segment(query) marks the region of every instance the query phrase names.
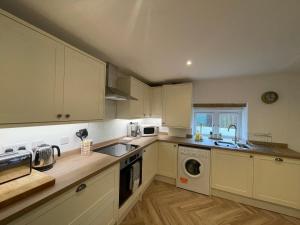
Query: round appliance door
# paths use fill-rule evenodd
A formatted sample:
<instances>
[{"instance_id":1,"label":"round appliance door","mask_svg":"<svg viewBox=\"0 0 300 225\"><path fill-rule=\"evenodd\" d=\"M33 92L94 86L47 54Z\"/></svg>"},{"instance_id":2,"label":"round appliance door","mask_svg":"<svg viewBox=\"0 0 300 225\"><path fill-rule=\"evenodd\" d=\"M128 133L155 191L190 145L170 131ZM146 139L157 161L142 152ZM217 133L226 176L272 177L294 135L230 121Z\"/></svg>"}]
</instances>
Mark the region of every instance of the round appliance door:
<instances>
[{"instance_id":1,"label":"round appliance door","mask_svg":"<svg viewBox=\"0 0 300 225\"><path fill-rule=\"evenodd\" d=\"M202 162L198 159L192 158L187 158L186 160L185 158L183 165L185 173L189 176L194 178L199 177L202 175L203 171L203 166Z\"/></svg>"}]
</instances>

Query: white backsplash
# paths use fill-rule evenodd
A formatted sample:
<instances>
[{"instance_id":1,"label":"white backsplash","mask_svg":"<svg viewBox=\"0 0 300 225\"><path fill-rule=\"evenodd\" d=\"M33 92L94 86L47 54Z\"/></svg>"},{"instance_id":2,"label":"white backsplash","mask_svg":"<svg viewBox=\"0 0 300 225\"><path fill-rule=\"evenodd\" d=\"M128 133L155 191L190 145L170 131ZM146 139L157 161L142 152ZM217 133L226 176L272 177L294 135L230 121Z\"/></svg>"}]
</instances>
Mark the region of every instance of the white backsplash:
<instances>
[{"instance_id":1,"label":"white backsplash","mask_svg":"<svg viewBox=\"0 0 300 225\"><path fill-rule=\"evenodd\" d=\"M123 136L127 135L127 128L128 120L114 119L101 122L70 124L55 125L43 126L21 127L15 128L4 128L0 129L0 152L2 152L9 146L23 145L25 144L27 148L31 149L32 143L37 142L44 142L53 145L59 145L63 153L70 150L75 149L80 147L80 139L76 137L75 133L80 129L84 128L88 129L89 134L88 138L93 140L95 144L96 143ZM67 139L68 143L62 145L62 142L66 142Z\"/></svg>"},{"instance_id":2,"label":"white backsplash","mask_svg":"<svg viewBox=\"0 0 300 225\"><path fill-rule=\"evenodd\" d=\"M146 118L148 119L137 119L133 120L115 119L98 122L85 123L71 124L53 125L43 126L20 127L14 128L0 128L0 154L8 147L12 146L25 145L28 149L32 149L32 143L43 142L53 145L59 145L62 152L64 152L75 149L80 147L80 139L76 137L75 133L80 129L84 128L88 129L89 134L88 138L93 140L94 144L95 143L101 142L116 138L122 137L127 135L127 125L130 121L135 122L142 124L153 124L161 126L161 119ZM168 129L160 127L161 131L167 132ZM67 141L67 144L61 144Z\"/></svg>"},{"instance_id":3,"label":"white backsplash","mask_svg":"<svg viewBox=\"0 0 300 225\"><path fill-rule=\"evenodd\" d=\"M80 147L80 139L75 134L78 130L84 128L88 129L89 134L88 138L93 140L94 143L97 143L120 137L127 135L127 124L130 122L137 122L141 124L150 124L159 126L160 132L169 132L169 128L161 126L161 119L157 118L147 118L143 119L137 119L133 120L117 119L108 120L100 122L55 125L9 128L0 128L0 154L7 148L13 146L26 145L27 149L31 149L33 143L39 143L43 142L48 144L60 146L62 152L64 152L75 149ZM178 136L178 133L173 136Z\"/></svg>"}]
</instances>

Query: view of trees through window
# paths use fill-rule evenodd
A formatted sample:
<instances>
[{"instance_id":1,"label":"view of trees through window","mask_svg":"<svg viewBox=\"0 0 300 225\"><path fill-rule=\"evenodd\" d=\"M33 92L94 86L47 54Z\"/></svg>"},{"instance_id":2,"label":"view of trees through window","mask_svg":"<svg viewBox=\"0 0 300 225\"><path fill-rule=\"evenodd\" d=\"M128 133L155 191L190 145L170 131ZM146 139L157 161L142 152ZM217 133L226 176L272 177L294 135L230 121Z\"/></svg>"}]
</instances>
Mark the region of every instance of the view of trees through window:
<instances>
[{"instance_id":1,"label":"view of trees through window","mask_svg":"<svg viewBox=\"0 0 300 225\"><path fill-rule=\"evenodd\" d=\"M230 129L228 132L228 127L232 124L236 125L238 129L238 134L240 134L242 127L242 109L238 110L224 110L210 109L212 110L206 109L194 109L193 128L195 133L196 127L202 126L202 135L207 136L211 133L209 132L217 133L221 133L223 137L228 138L233 138L235 134L235 133L234 129Z\"/></svg>"}]
</instances>

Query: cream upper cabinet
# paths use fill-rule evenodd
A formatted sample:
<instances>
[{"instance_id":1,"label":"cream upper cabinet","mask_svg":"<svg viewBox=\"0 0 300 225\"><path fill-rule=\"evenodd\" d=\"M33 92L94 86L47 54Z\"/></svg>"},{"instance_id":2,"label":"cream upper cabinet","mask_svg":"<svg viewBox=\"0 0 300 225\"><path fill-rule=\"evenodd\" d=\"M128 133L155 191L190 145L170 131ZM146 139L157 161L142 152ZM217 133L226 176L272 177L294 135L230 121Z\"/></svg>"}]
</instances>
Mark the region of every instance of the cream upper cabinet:
<instances>
[{"instance_id":1,"label":"cream upper cabinet","mask_svg":"<svg viewBox=\"0 0 300 225\"><path fill-rule=\"evenodd\" d=\"M63 119L72 120L95 120L104 118L105 94L105 84L106 68L105 63L90 57L76 50L66 47L65 50L65 66L64 89L64 100Z\"/></svg>"},{"instance_id":2,"label":"cream upper cabinet","mask_svg":"<svg viewBox=\"0 0 300 225\"><path fill-rule=\"evenodd\" d=\"M139 100L119 101L117 103L117 117L120 118L143 118L145 117L144 108L144 103L145 89L146 85L142 82L131 76L132 77L126 78L122 78L118 79L118 86L121 90L129 92L128 94L129 94L133 97L137 98Z\"/></svg>"},{"instance_id":3,"label":"cream upper cabinet","mask_svg":"<svg viewBox=\"0 0 300 225\"><path fill-rule=\"evenodd\" d=\"M254 160L254 198L261 200L270 202L294 208L300 209L300 160L281 158L266 156L255 155Z\"/></svg>"},{"instance_id":4,"label":"cream upper cabinet","mask_svg":"<svg viewBox=\"0 0 300 225\"><path fill-rule=\"evenodd\" d=\"M177 159L178 145L173 143L161 142L159 142L158 145L158 174L161 175L171 178L177 178Z\"/></svg>"},{"instance_id":5,"label":"cream upper cabinet","mask_svg":"<svg viewBox=\"0 0 300 225\"><path fill-rule=\"evenodd\" d=\"M252 197L253 181L253 156L249 154L229 151L224 150L220 150L212 149L212 157L211 161L212 163L211 167L212 171L211 175L212 181L212 188L218 189L224 191L248 197Z\"/></svg>"},{"instance_id":6,"label":"cream upper cabinet","mask_svg":"<svg viewBox=\"0 0 300 225\"><path fill-rule=\"evenodd\" d=\"M49 201L43 205L18 218L17 220L11 222L9 225L56 225L84 225L82 224L91 225L114 225L117 221L118 216L119 182L119 165L116 165L83 182L77 186Z\"/></svg>"},{"instance_id":7,"label":"cream upper cabinet","mask_svg":"<svg viewBox=\"0 0 300 225\"><path fill-rule=\"evenodd\" d=\"M57 120L57 115L62 111L62 99L64 68L64 46L56 41L13 20L0 13L0 27L1 31L0 40L0 103L1 107L0 112L0 124L44 122Z\"/></svg>"},{"instance_id":8,"label":"cream upper cabinet","mask_svg":"<svg viewBox=\"0 0 300 225\"><path fill-rule=\"evenodd\" d=\"M163 126L171 127L176 128L185 128L187 129L191 127L192 102L192 83L183 83L185 84L165 85L163 87L163 113L162 122Z\"/></svg>"},{"instance_id":9,"label":"cream upper cabinet","mask_svg":"<svg viewBox=\"0 0 300 225\"><path fill-rule=\"evenodd\" d=\"M157 149L158 150L157 142L154 143L148 146L144 149L143 156L143 163L142 178L143 184L147 184L148 183L153 179L157 172L157 167L158 153Z\"/></svg>"},{"instance_id":10,"label":"cream upper cabinet","mask_svg":"<svg viewBox=\"0 0 300 225\"><path fill-rule=\"evenodd\" d=\"M161 118L162 116L162 87L160 86L156 87L151 87L151 117L156 117Z\"/></svg>"},{"instance_id":11,"label":"cream upper cabinet","mask_svg":"<svg viewBox=\"0 0 300 225\"><path fill-rule=\"evenodd\" d=\"M151 115L151 109L150 94L150 90L151 92L150 86L149 86L146 84L144 84L144 90L143 103L144 117L150 117Z\"/></svg>"},{"instance_id":12,"label":"cream upper cabinet","mask_svg":"<svg viewBox=\"0 0 300 225\"><path fill-rule=\"evenodd\" d=\"M10 15L0 10L0 28L2 32L0 36L0 102L1 106L0 115L0 124L21 123L34 123L85 120L96 120L104 118L105 78L105 63L69 46L61 41L46 33L16 18L10 18Z\"/></svg>"}]
</instances>

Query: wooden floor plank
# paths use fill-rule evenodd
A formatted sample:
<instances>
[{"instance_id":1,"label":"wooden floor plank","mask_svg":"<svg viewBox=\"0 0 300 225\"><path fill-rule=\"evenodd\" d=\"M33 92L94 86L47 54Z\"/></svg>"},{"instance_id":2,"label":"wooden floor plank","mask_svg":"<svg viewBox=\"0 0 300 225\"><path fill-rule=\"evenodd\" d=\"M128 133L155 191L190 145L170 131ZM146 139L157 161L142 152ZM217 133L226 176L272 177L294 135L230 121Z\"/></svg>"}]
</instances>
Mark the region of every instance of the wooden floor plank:
<instances>
[{"instance_id":1,"label":"wooden floor plank","mask_svg":"<svg viewBox=\"0 0 300 225\"><path fill-rule=\"evenodd\" d=\"M216 197L210 197L181 189L177 188L172 185L157 181L154 181L146 191L143 196L143 200L137 203L120 225L300 225L300 221L299 219L283 215L273 212L245 205L228 200Z\"/></svg>"}]
</instances>

